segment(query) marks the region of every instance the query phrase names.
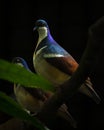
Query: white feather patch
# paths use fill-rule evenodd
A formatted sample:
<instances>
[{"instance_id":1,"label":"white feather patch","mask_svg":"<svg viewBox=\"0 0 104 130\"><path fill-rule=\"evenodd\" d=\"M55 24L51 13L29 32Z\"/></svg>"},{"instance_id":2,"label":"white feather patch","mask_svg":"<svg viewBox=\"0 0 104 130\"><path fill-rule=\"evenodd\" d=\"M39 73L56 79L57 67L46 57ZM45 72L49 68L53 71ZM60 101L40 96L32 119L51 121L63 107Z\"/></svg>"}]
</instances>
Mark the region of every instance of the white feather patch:
<instances>
[{"instance_id":1,"label":"white feather patch","mask_svg":"<svg viewBox=\"0 0 104 130\"><path fill-rule=\"evenodd\" d=\"M46 58L50 58L59 57L64 57L64 56L60 54L51 53L49 54L44 54L45 59Z\"/></svg>"},{"instance_id":2,"label":"white feather patch","mask_svg":"<svg viewBox=\"0 0 104 130\"><path fill-rule=\"evenodd\" d=\"M36 52L35 56L41 53L42 50L48 46L45 46L43 47Z\"/></svg>"}]
</instances>

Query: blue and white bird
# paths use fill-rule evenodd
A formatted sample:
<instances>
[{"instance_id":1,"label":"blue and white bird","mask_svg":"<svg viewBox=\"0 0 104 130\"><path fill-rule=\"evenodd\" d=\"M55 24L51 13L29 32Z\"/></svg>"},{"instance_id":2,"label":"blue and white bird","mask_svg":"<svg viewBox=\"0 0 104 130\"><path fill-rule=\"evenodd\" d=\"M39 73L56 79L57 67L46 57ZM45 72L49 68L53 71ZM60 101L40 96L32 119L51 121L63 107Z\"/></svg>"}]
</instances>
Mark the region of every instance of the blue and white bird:
<instances>
[{"instance_id":1,"label":"blue and white bird","mask_svg":"<svg viewBox=\"0 0 104 130\"><path fill-rule=\"evenodd\" d=\"M31 88L25 87L20 84L15 84L14 82L14 93L16 97L17 102L28 112L33 113L34 115L38 114L46 101L53 95L53 93L49 91L44 91L43 89L39 88ZM63 103L59 109L58 108L57 115L69 122L72 127L76 128L77 126L77 124L75 120L68 111L67 109L68 109L66 105L64 104ZM23 58L19 57L15 57L12 62L15 64L20 65L20 66L25 68L29 71L31 72L31 71L28 66L26 61Z\"/></svg>"},{"instance_id":2,"label":"blue and white bird","mask_svg":"<svg viewBox=\"0 0 104 130\"><path fill-rule=\"evenodd\" d=\"M39 112L43 105L47 97L45 95L44 91L41 89L36 88L32 88L24 87L23 85L14 83L14 93L16 97L17 102L26 110L29 112L31 112L35 114L37 114ZM13 63L25 68L29 71L31 72L31 71L28 66L27 63L23 58L19 57L15 57L12 62L13 62Z\"/></svg>"},{"instance_id":3,"label":"blue and white bird","mask_svg":"<svg viewBox=\"0 0 104 130\"><path fill-rule=\"evenodd\" d=\"M68 80L76 70L77 69L79 65L73 57L62 47L56 42L52 36L48 25L46 21L42 19L38 19L35 24L35 26L33 29L34 31L37 30L39 35L37 43L33 56L33 64L35 69L37 73L45 78L51 82L56 88ZM82 84L78 90L80 92L86 95L92 99L97 103L99 103L101 99L94 89L90 79L89 76L83 84Z\"/></svg>"}]
</instances>

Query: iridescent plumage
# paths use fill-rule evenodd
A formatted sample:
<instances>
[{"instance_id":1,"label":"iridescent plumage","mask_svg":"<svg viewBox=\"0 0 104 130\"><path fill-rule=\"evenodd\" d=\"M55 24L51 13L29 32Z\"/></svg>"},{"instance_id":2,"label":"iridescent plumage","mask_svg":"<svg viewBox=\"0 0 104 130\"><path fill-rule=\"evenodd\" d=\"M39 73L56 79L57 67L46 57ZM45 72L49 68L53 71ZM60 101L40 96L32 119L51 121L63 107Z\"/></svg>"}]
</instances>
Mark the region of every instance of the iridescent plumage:
<instances>
[{"instance_id":1,"label":"iridescent plumage","mask_svg":"<svg viewBox=\"0 0 104 130\"><path fill-rule=\"evenodd\" d=\"M53 85L53 86L57 87L59 86L68 80L76 70L77 69L79 65L71 55L55 41L50 32L49 27L46 21L41 19L40 19L36 21L34 29L38 31L39 36L36 48L35 49L33 56L33 64L35 69L37 73L45 78L50 81ZM100 97L99 96L94 89L90 79L88 76L84 82L79 89L79 93L80 92L84 94L85 94L91 98L97 103L101 102L100 101Z\"/></svg>"}]
</instances>

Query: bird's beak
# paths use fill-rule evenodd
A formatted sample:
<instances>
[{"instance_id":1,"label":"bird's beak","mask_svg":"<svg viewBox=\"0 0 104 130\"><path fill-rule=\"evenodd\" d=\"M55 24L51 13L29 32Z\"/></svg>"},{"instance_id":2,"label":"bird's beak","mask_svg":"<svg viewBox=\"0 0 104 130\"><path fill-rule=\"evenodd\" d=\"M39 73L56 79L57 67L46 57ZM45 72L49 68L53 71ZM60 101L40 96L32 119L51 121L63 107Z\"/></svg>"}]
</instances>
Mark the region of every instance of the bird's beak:
<instances>
[{"instance_id":1,"label":"bird's beak","mask_svg":"<svg viewBox=\"0 0 104 130\"><path fill-rule=\"evenodd\" d=\"M38 27L36 25L33 29L33 31L36 31Z\"/></svg>"}]
</instances>

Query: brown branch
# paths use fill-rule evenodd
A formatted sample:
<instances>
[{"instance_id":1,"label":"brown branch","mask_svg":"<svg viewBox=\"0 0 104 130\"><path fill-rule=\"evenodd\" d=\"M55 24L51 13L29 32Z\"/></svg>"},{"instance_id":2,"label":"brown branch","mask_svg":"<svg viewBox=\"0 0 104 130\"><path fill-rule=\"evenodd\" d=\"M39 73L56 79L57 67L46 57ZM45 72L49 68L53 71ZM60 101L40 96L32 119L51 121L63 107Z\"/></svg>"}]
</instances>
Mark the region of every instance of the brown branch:
<instances>
[{"instance_id":1,"label":"brown branch","mask_svg":"<svg viewBox=\"0 0 104 130\"><path fill-rule=\"evenodd\" d=\"M71 78L70 80L69 80L64 84L60 86L60 90L55 93L46 103L39 114L38 113L38 118L47 125L49 125L54 119L54 117L58 109L62 103L69 100L70 102L70 99L77 91L80 85L85 81L86 77L91 74L92 70L95 65L96 61L96 57L97 58L102 47L104 43L104 17L103 17L100 19L94 24L89 28L88 35L88 39L87 46L84 53L82 57L78 68Z\"/></svg>"}]
</instances>

